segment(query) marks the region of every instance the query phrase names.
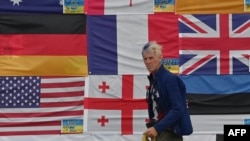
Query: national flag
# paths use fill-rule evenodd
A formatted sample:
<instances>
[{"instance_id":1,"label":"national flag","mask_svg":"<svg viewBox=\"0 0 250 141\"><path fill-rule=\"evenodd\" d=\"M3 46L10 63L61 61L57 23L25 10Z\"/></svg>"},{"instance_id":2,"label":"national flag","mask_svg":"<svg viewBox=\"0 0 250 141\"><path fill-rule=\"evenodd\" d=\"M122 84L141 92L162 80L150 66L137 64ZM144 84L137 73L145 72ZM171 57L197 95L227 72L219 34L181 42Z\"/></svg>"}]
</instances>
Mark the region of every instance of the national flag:
<instances>
[{"instance_id":1,"label":"national flag","mask_svg":"<svg viewBox=\"0 0 250 141\"><path fill-rule=\"evenodd\" d=\"M175 8L175 12L178 14L215 14L219 13L223 14L228 13L243 13L248 11L246 11L244 9L244 0L230 0L232 1L226 0L186 0L176 0Z\"/></svg>"},{"instance_id":2,"label":"national flag","mask_svg":"<svg viewBox=\"0 0 250 141\"><path fill-rule=\"evenodd\" d=\"M63 13L63 0L1 0L0 3L0 13L59 13L57 14Z\"/></svg>"},{"instance_id":3,"label":"national flag","mask_svg":"<svg viewBox=\"0 0 250 141\"><path fill-rule=\"evenodd\" d=\"M250 101L248 100L248 96L250 99L250 90L249 86L250 80L250 75L186 75L181 77L185 83L189 99L189 105L191 114L250 114L250 110L247 105L250 105Z\"/></svg>"},{"instance_id":4,"label":"national flag","mask_svg":"<svg viewBox=\"0 0 250 141\"><path fill-rule=\"evenodd\" d=\"M250 46L249 42L250 38L250 14L207 14L202 15L179 15L180 42L180 74L186 75L195 74L249 74L249 62Z\"/></svg>"},{"instance_id":5,"label":"national flag","mask_svg":"<svg viewBox=\"0 0 250 141\"><path fill-rule=\"evenodd\" d=\"M249 86L250 80L250 75L184 75L180 76L186 85L186 89L188 96L189 107L191 115L191 118L195 133L223 134L223 125L228 124L244 124L244 120L250 119L250 109L248 108L250 104L249 97L250 99L250 90Z\"/></svg>"},{"instance_id":6,"label":"national flag","mask_svg":"<svg viewBox=\"0 0 250 141\"><path fill-rule=\"evenodd\" d=\"M155 12L153 10L153 4L154 4L152 0L111 0L86 0L85 3L85 13L89 15L107 15L126 14L147 14Z\"/></svg>"},{"instance_id":7,"label":"national flag","mask_svg":"<svg viewBox=\"0 0 250 141\"><path fill-rule=\"evenodd\" d=\"M154 0L154 12L174 12L175 0Z\"/></svg>"},{"instance_id":8,"label":"national flag","mask_svg":"<svg viewBox=\"0 0 250 141\"><path fill-rule=\"evenodd\" d=\"M36 135L61 134L61 124L62 120L67 119L83 119L83 101L85 81L85 77L47 77L29 76L25 77L19 76L21 77L0 77L0 94L1 99L0 108L0 136L28 135Z\"/></svg>"},{"instance_id":9,"label":"national flag","mask_svg":"<svg viewBox=\"0 0 250 141\"><path fill-rule=\"evenodd\" d=\"M85 15L71 15L49 14L25 14L21 15L9 14L1 14L0 19L0 76L84 76L88 74L87 57L86 35L85 31L86 19Z\"/></svg>"},{"instance_id":10,"label":"national flag","mask_svg":"<svg viewBox=\"0 0 250 141\"><path fill-rule=\"evenodd\" d=\"M132 15L115 15L93 16L88 16L87 20L88 48L88 52L89 74L107 74L111 75L118 74L148 74L142 59L141 51L143 46L149 41L156 41L162 45L163 45L163 58L179 58L178 35L178 17L173 13L163 13L161 14L151 14L147 15L141 14L130 16Z\"/></svg>"},{"instance_id":11,"label":"national flag","mask_svg":"<svg viewBox=\"0 0 250 141\"><path fill-rule=\"evenodd\" d=\"M131 134L142 133L146 128L145 124L148 121L147 116L146 91L149 85L146 75L89 75L86 81L86 94L84 100L85 119L86 123L87 132L95 134L102 133L123 134Z\"/></svg>"},{"instance_id":12,"label":"national flag","mask_svg":"<svg viewBox=\"0 0 250 141\"><path fill-rule=\"evenodd\" d=\"M83 14L84 12L84 0L63 0L64 4L64 13L69 14Z\"/></svg>"}]
</instances>

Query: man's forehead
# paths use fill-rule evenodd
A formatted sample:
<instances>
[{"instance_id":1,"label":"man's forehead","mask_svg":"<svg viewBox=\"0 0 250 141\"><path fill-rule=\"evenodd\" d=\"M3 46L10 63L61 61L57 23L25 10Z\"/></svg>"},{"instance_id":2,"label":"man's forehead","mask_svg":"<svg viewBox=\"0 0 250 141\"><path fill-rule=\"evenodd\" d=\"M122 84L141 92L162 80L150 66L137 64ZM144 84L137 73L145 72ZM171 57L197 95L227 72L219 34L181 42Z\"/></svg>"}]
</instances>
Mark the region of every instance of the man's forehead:
<instances>
[{"instance_id":1,"label":"man's forehead","mask_svg":"<svg viewBox=\"0 0 250 141\"><path fill-rule=\"evenodd\" d=\"M143 56L151 57L150 56L154 57L155 55L152 51L150 52L145 52L144 51Z\"/></svg>"}]
</instances>

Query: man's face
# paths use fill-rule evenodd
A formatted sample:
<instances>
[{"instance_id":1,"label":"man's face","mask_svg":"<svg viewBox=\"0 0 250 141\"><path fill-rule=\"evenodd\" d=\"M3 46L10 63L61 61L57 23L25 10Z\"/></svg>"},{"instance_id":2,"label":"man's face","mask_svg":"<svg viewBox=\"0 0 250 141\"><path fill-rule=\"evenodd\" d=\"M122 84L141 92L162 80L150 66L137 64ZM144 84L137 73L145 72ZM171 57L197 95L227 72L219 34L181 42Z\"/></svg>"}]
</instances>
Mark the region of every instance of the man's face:
<instances>
[{"instance_id":1,"label":"man's face","mask_svg":"<svg viewBox=\"0 0 250 141\"><path fill-rule=\"evenodd\" d=\"M150 73L155 73L159 68L161 64L161 61L162 57L158 55L158 56L156 55L152 52L145 52L144 51L143 56L144 63L147 69Z\"/></svg>"}]
</instances>

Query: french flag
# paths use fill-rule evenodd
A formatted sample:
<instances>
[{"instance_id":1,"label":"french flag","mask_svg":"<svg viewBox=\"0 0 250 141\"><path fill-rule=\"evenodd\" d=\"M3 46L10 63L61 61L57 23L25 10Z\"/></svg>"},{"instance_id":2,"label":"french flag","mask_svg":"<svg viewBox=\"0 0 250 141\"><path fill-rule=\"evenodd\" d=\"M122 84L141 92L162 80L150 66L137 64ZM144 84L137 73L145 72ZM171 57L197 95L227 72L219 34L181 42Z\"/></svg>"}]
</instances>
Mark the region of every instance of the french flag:
<instances>
[{"instance_id":1,"label":"french flag","mask_svg":"<svg viewBox=\"0 0 250 141\"><path fill-rule=\"evenodd\" d=\"M163 58L179 58L178 35L178 23L177 16L172 13L162 13L160 14L137 14L132 16L124 14L122 15L91 15L87 17L87 24L88 46L88 54L89 74L115 75L116 74L148 74L143 62L141 54L141 50L145 43L149 41L156 41L163 45Z\"/></svg>"}]
</instances>

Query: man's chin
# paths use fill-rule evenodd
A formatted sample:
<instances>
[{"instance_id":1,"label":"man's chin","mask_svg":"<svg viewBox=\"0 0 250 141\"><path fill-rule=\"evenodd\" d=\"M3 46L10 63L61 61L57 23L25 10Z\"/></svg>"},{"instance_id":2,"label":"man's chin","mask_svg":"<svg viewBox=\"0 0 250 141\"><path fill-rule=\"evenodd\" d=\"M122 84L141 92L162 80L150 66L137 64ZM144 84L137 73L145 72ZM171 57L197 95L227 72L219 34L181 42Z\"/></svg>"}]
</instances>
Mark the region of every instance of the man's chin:
<instances>
[{"instance_id":1,"label":"man's chin","mask_svg":"<svg viewBox=\"0 0 250 141\"><path fill-rule=\"evenodd\" d=\"M156 71L152 70L149 70L149 73L154 73Z\"/></svg>"},{"instance_id":2,"label":"man's chin","mask_svg":"<svg viewBox=\"0 0 250 141\"><path fill-rule=\"evenodd\" d=\"M150 71L150 74L153 70L148 68L149 69L147 69L149 73Z\"/></svg>"}]
</instances>

